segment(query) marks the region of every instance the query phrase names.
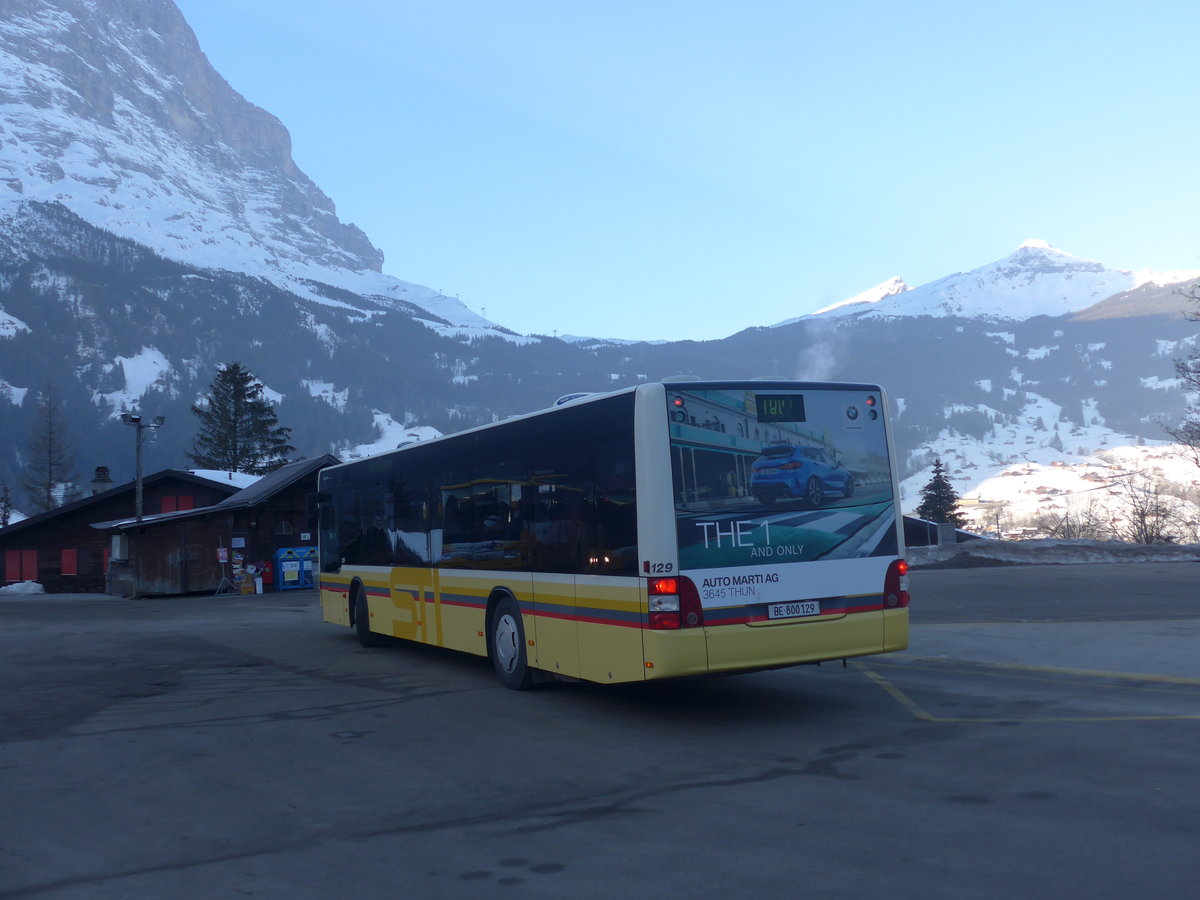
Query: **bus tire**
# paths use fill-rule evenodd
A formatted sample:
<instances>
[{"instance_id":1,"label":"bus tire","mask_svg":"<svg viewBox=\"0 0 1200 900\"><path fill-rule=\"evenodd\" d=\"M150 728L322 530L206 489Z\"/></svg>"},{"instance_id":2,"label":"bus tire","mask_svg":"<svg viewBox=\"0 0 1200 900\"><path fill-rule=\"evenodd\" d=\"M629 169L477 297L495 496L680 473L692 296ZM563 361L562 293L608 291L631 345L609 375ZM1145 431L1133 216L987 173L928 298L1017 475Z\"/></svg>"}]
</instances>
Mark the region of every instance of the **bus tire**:
<instances>
[{"instance_id":1,"label":"bus tire","mask_svg":"<svg viewBox=\"0 0 1200 900\"><path fill-rule=\"evenodd\" d=\"M369 611L367 604L365 592L361 586L355 586L354 591L353 610L354 626L358 641L362 647L369 648L383 646L384 638L370 630Z\"/></svg>"},{"instance_id":2,"label":"bus tire","mask_svg":"<svg viewBox=\"0 0 1200 900\"><path fill-rule=\"evenodd\" d=\"M527 662L526 643L520 611L514 600L507 596L499 599L494 608L489 629L488 651L497 677L504 686L514 690L524 690L532 684L532 672Z\"/></svg>"},{"instance_id":3,"label":"bus tire","mask_svg":"<svg viewBox=\"0 0 1200 900\"><path fill-rule=\"evenodd\" d=\"M824 499L824 490L819 479L815 476L811 476L807 483L805 493L805 498L809 505L814 508L819 507L822 503Z\"/></svg>"}]
</instances>

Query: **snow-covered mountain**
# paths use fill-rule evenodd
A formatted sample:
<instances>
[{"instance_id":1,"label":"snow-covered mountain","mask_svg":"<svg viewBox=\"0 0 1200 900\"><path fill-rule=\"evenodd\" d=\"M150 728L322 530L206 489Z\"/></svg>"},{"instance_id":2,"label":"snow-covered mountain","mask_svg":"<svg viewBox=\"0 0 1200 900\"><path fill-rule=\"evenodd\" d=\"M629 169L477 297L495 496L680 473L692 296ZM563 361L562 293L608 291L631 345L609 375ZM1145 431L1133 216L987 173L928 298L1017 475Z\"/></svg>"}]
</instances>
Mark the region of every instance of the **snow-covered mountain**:
<instances>
[{"instance_id":1,"label":"snow-covered mountain","mask_svg":"<svg viewBox=\"0 0 1200 900\"><path fill-rule=\"evenodd\" d=\"M1116 294L1148 285L1160 286L1185 282L1200 276L1200 271L1159 273L1148 270L1135 271L1106 269L1100 262L1084 259L1055 248L1043 240L1028 240L1007 257L964 273L956 273L912 289L897 277L864 293L816 311L812 316L952 316L1006 320L1021 320L1040 315L1055 316L1078 312Z\"/></svg>"},{"instance_id":2,"label":"snow-covered mountain","mask_svg":"<svg viewBox=\"0 0 1200 900\"><path fill-rule=\"evenodd\" d=\"M1171 362L1200 348L1200 326L1183 318L1177 275L1117 271L1033 241L994 263L913 288L897 278L813 314L706 342L641 342L521 337L482 319L452 297L381 274L382 256L359 229L338 220L333 202L295 166L285 125L241 97L212 69L171 0L0 0L0 477L15 487L40 388L52 383L69 410L81 483L101 464L119 479L132 473L132 435L119 413L134 409L168 418L146 446L146 468L183 465L196 428L190 409L219 364L239 359L263 380L300 452L360 454L548 405L570 391L608 389L677 374L740 379L762 375L880 382L891 396L903 477L915 483L936 453L945 456L962 494L1009 466L1089 460L1096 450L1163 437L1158 421L1177 417L1183 405Z\"/></svg>"},{"instance_id":3,"label":"snow-covered mountain","mask_svg":"<svg viewBox=\"0 0 1200 900\"><path fill-rule=\"evenodd\" d=\"M483 330L490 324L452 297L380 274L384 256L358 227L339 221L332 201L293 163L289 132L275 116L243 99L211 66L178 8L168 0L5 0L0 26L0 115L4 151L0 155L0 218L10 218L24 201L59 202L89 224L132 240L166 258L205 269L228 270L262 278L290 292L335 306L349 303L344 292L411 303L428 311L432 322Z\"/></svg>"}]
</instances>

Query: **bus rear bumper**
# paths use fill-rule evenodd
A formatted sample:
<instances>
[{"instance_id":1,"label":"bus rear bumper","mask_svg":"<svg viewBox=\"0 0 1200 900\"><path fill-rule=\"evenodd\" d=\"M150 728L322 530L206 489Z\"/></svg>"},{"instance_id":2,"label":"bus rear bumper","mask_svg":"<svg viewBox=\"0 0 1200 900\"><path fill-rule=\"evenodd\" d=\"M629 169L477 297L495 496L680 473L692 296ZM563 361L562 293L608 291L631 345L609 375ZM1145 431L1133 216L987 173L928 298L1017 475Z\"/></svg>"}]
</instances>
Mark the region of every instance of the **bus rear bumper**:
<instances>
[{"instance_id":1,"label":"bus rear bumper","mask_svg":"<svg viewBox=\"0 0 1200 900\"><path fill-rule=\"evenodd\" d=\"M752 627L741 624L706 628L710 673L783 666L863 656L904 649L908 642L908 618L906 609L848 614L838 618L802 621L769 627Z\"/></svg>"}]
</instances>

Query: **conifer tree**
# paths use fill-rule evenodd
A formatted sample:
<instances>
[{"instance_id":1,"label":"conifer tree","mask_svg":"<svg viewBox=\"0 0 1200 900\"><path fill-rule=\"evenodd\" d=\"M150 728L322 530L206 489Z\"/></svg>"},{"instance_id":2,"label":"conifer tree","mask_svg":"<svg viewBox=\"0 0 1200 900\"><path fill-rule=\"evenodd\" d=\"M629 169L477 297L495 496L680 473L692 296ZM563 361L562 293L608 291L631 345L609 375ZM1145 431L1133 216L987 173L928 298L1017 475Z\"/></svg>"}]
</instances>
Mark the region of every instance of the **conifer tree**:
<instances>
[{"instance_id":1,"label":"conifer tree","mask_svg":"<svg viewBox=\"0 0 1200 900\"><path fill-rule=\"evenodd\" d=\"M200 403L192 406L192 411L200 421L200 430L187 456L197 468L240 472L259 475L272 471L287 463L287 455L296 449L289 443L291 429L280 425L273 406L264 395L264 387L241 363L236 361L220 367L211 384L209 392Z\"/></svg>"},{"instance_id":2,"label":"conifer tree","mask_svg":"<svg viewBox=\"0 0 1200 900\"><path fill-rule=\"evenodd\" d=\"M932 480L921 491L922 500L916 511L917 516L928 521L951 524L960 528L966 526L966 518L957 509L959 498L945 473L945 469L940 458L935 458Z\"/></svg>"},{"instance_id":3,"label":"conifer tree","mask_svg":"<svg viewBox=\"0 0 1200 900\"><path fill-rule=\"evenodd\" d=\"M78 490L73 483L76 477L74 453L68 435L68 418L52 384L48 383L38 396L38 414L31 429L21 482L32 514L46 512L59 506L77 494Z\"/></svg>"}]
</instances>

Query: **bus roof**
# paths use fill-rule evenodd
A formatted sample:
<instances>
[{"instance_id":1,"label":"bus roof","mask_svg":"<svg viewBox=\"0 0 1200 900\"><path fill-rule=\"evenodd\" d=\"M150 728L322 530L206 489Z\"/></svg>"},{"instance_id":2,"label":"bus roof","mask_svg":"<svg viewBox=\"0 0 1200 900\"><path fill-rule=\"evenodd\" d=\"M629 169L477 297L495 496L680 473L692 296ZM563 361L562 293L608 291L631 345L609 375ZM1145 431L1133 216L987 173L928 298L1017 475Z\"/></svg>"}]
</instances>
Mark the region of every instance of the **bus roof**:
<instances>
[{"instance_id":1,"label":"bus roof","mask_svg":"<svg viewBox=\"0 0 1200 900\"><path fill-rule=\"evenodd\" d=\"M426 447L474 433L491 429L511 423L553 413L559 410L596 402L651 386L662 386L667 390L681 391L700 390L744 390L767 391L790 390L817 390L882 391L880 386L874 383L795 381L764 377L760 378L729 380L708 380L686 376L673 376L659 381L642 382L636 385L605 392L568 394L551 406L511 416L496 422L487 423L436 437L429 440L406 443L394 449L358 459L350 460L327 468L331 470L354 465L420 447Z\"/></svg>"}]
</instances>

